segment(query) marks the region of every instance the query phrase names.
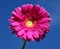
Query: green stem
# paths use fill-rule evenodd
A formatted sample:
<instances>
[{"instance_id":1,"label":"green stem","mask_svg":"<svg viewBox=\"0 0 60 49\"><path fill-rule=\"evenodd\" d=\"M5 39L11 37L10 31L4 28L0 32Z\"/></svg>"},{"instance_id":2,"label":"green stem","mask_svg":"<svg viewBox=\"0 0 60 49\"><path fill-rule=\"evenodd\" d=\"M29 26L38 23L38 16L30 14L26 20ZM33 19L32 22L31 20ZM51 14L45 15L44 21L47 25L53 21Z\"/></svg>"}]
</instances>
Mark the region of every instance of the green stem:
<instances>
[{"instance_id":1,"label":"green stem","mask_svg":"<svg viewBox=\"0 0 60 49\"><path fill-rule=\"evenodd\" d=\"M22 49L24 49L27 41L25 39L24 42L22 46Z\"/></svg>"}]
</instances>

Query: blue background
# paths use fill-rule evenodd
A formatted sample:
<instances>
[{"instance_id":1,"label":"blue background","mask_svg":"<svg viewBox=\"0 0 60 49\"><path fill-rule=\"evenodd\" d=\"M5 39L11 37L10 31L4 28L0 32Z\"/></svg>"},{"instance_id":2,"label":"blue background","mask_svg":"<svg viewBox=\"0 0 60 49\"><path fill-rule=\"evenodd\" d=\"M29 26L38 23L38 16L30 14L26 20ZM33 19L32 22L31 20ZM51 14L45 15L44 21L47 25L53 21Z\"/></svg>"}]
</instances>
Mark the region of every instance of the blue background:
<instances>
[{"instance_id":1,"label":"blue background","mask_svg":"<svg viewBox=\"0 0 60 49\"><path fill-rule=\"evenodd\" d=\"M23 4L30 3L35 4L39 4L45 8L46 8L48 12L50 12L52 20L53 19L51 23L51 26L50 31L46 36L44 39L39 42L34 41L28 42L27 43L25 49L60 49L60 0L0 0L0 49L21 49L23 41L22 39L14 37L16 36L11 33L12 31L8 28L9 24L8 19L10 18L11 14L12 11L17 7L22 5Z\"/></svg>"}]
</instances>

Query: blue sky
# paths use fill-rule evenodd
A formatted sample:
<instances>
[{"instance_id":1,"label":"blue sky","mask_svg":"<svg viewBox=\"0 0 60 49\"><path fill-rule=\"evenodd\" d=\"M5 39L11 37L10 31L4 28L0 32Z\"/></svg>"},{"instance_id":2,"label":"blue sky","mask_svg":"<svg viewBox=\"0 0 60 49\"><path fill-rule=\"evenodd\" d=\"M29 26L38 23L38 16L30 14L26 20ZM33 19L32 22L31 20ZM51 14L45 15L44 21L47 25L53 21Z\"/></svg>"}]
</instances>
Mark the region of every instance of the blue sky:
<instances>
[{"instance_id":1,"label":"blue sky","mask_svg":"<svg viewBox=\"0 0 60 49\"><path fill-rule=\"evenodd\" d=\"M51 15L50 15L53 20L52 20L51 24L50 31L46 36L44 39L39 42L34 41L28 42L27 43L25 49L60 49L60 0L0 0L0 49L21 49L21 48L23 41L22 39L14 37L16 36L11 33L12 31L8 28L9 24L8 19L10 18L11 14L12 11L17 7L22 5L23 4L31 3L32 4L39 4L45 8L46 8L48 12L50 12Z\"/></svg>"}]
</instances>

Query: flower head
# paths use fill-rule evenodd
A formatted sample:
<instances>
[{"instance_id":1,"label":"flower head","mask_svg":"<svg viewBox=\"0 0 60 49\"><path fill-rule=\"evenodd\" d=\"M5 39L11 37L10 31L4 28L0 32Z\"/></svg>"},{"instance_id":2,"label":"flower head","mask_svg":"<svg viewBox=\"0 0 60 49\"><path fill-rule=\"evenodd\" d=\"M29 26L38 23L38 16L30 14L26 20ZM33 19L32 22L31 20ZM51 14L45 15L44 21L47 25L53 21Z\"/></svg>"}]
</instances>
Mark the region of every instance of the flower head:
<instances>
[{"instance_id":1,"label":"flower head","mask_svg":"<svg viewBox=\"0 0 60 49\"><path fill-rule=\"evenodd\" d=\"M46 11L47 10L42 7L38 5L26 4L22 5L21 7L17 7L12 13L12 17L10 17L9 22L11 23L10 27L13 31L14 35L15 33L17 37L20 37L25 40L29 41L34 40L39 41L39 40L44 38L46 33L49 31L49 27L50 27L49 23L51 20L52 19L48 16L50 16L48 12Z\"/></svg>"}]
</instances>

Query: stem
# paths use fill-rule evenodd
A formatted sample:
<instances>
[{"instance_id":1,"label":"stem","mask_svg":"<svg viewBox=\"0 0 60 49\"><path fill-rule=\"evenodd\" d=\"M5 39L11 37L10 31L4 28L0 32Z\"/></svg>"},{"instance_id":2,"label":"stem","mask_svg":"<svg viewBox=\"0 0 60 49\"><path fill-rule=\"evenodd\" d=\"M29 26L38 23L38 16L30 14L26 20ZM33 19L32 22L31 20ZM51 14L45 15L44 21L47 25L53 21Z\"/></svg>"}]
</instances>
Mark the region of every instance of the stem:
<instances>
[{"instance_id":1,"label":"stem","mask_svg":"<svg viewBox=\"0 0 60 49\"><path fill-rule=\"evenodd\" d=\"M27 41L25 39L24 42L22 46L22 49L24 49Z\"/></svg>"}]
</instances>

